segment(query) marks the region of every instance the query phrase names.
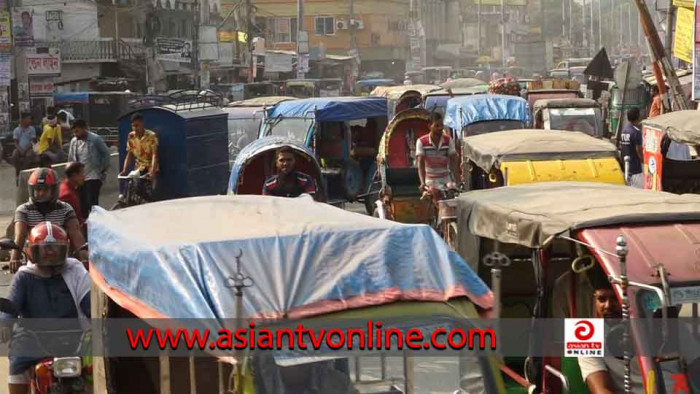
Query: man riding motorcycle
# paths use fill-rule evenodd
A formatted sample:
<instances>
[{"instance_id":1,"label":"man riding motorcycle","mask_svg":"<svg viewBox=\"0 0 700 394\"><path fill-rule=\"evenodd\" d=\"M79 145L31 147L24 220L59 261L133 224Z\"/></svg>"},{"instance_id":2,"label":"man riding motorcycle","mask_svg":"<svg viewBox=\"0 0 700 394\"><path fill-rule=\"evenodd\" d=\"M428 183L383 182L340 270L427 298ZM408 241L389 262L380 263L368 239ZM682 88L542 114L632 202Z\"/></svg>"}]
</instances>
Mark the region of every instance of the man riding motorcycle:
<instances>
[{"instance_id":1,"label":"man riding motorcycle","mask_svg":"<svg viewBox=\"0 0 700 394\"><path fill-rule=\"evenodd\" d=\"M12 280L9 299L20 318L27 319L51 319L90 318L90 279L87 271L79 261L68 257L69 243L68 235L64 229L50 222L43 222L31 228L25 252L29 260L27 264L21 267ZM32 368L40 359L33 357L10 354L9 394L28 394ZM13 348L20 349L33 339L21 334L24 330L20 327L13 338ZM0 330L0 339L6 343L12 335L12 328L3 326ZM4 315L5 319L17 317ZM23 326L20 319L18 326Z\"/></svg>"},{"instance_id":2,"label":"man riding motorcycle","mask_svg":"<svg viewBox=\"0 0 700 394\"><path fill-rule=\"evenodd\" d=\"M15 211L14 226L14 243L23 249L28 232L39 223L48 221L58 225L66 230L74 250L79 250L85 243L85 239L81 231L80 224L72 207L66 203L58 200L59 192L59 179L51 168L38 168L31 175L28 181L29 195L29 202L20 205ZM13 250L11 255L10 268L13 273L19 268L20 254L19 250ZM80 257L81 261L87 261L87 252L82 249Z\"/></svg>"}]
</instances>

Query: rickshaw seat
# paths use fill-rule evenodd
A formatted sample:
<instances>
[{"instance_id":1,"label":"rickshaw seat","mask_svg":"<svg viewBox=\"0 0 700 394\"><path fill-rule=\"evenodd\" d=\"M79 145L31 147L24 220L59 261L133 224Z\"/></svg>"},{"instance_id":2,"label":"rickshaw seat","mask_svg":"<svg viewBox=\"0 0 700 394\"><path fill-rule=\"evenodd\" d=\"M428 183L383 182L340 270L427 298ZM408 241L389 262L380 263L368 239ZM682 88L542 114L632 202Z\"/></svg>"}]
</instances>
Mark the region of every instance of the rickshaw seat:
<instances>
[{"instance_id":1,"label":"rickshaw seat","mask_svg":"<svg viewBox=\"0 0 700 394\"><path fill-rule=\"evenodd\" d=\"M680 194L685 193L700 193L700 164L700 160L686 161L678 161L665 158L663 162L662 185L664 191Z\"/></svg>"},{"instance_id":2,"label":"rickshaw seat","mask_svg":"<svg viewBox=\"0 0 700 394\"><path fill-rule=\"evenodd\" d=\"M420 185L420 180L417 168L408 167L410 168L386 168L386 183L391 187L393 196L401 197L420 196L421 194L418 188Z\"/></svg>"}]
</instances>

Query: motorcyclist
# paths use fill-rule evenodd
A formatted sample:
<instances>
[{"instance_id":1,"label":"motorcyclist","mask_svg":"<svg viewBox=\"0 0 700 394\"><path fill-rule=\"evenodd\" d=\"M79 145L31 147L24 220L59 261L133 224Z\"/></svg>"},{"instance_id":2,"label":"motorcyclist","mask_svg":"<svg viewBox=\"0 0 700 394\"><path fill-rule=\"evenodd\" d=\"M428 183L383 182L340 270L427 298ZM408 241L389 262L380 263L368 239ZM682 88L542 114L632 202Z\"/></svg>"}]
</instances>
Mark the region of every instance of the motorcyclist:
<instances>
[{"instance_id":1,"label":"motorcyclist","mask_svg":"<svg viewBox=\"0 0 700 394\"><path fill-rule=\"evenodd\" d=\"M59 226L50 222L43 222L32 227L25 252L29 260L27 265L23 266L13 278L8 299L12 302L18 316L25 319L86 319L90 317L90 279L87 271L79 261L68 257L69 239L67 232ZM28 394L32 368L40 359L26 355L10 354L10 368L8 381L10 394ZM4 343L13 337L13 349L21 349L25 346L31 346L27 341L32 341L24 330L30 323L26 323L17 329L13 336L11 328L6 326L0 329L0 338ZM4 314L4 319L17 317Z\"/></svg>"},{"instance_id":2,"label":"motorcyclist","mask_svg":"<svg viewBox=\"0 0 700 394\"><path fill-rule=\"evenodd\" d=\"M14 220L14 242L23 249L29 231L35 226L42 222L49 221L64 228L69 236L73 250L79 250L85 243L85 239L81 231L79 222L74 211L70 205L58 200L59 192L59 180L54 171L48 168L38 168L31 175L28 181L29 195L29 202L23 204L16 208ZM10 268L13 273L20 267L20 254L19 250L13 250L11 255ZM79 256L82 261L87 261L87 252L83 250Z\"/></svg>"}]
</instances>

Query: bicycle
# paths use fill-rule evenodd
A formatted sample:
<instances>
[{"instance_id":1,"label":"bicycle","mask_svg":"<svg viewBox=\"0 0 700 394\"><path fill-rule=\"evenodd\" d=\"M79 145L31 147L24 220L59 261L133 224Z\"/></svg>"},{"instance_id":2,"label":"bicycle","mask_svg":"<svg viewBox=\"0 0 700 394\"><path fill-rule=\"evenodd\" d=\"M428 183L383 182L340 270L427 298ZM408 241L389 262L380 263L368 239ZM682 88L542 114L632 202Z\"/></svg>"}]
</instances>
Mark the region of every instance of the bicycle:
<instances>
[{"instance_id":1,"label":"bicycle","mask_svg":"<svg viewBox=\"0 0 700 394\"><path fill-rule=\"evenodd\" d=\"M117 202L112 206L111 210L116 210L147 203L153 201L152 194L152 184L147 174L141 175L140 170L135 170L126 175L118 175L117 179L121 182L126 180L126 184L124 194L120 194Z\"/></svg>"},{"instance_id":2,"label":"bicycle","mask_svg":"<svg viewBox=\"0 0 700 394\"><path fill-rule=\"evenodd\" d=\"M431 226L445 241L451 247L455 249L458 230L456 220L456 198L459 194L461 190L455 185L449 185L441 188L430 186L425 189L420 200L429 200L433 208L433 219Z\"/></svg>"}]
</instances>

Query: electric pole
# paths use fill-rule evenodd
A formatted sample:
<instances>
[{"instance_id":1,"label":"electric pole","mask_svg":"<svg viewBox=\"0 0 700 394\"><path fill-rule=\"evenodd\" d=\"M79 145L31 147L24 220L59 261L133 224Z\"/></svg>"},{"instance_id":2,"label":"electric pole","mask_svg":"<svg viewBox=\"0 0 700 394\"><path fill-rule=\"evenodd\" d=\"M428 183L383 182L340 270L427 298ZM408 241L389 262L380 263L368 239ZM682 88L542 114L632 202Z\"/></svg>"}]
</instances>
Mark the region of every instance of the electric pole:
<instances>
[{"instance_id":1,"label":"electric pole","mask_svg":"<svg viewBox=\"0 0 700 394\"><path fill-rule=\"evenodd\" d=\"M357 49L356 48L356 27L354 17L355 19L354 6L354 0L349 0L349 9L350 19L349 23L350 31L350 48L353 50Z\"/></svg>"},{"instance_id":2,"label":"electric pole","mask_svg":"<svg viewBox=\"0 0 700 394\"><path fill-rule=\"evenodd\" d=\"M565 24L566 18L566 12L565 5L566 5L565 1L562 0L561 2L562 8L562 38L566 36L566 22Z\"/></svg>"},{"instance_id":3,"label":"electric pole","mask_svg":"<svg viewBox=\"0 0 700 394\"><path fill-rule=\"evenodd\" d=\"M573 28L573 16L572 9L573 9L572 5L573 0L569 0L569 16L568 20L569 28L569 34L568 36L570 45L573 47L573 40L572 36Z\"/></svg>"},{"instance_id":4,"label":"electric pole","mask_svg":"<svg viewBox=\"0 0 700 394\"><path fill-rule=\"evenodd\" d=\"M246 0L246 32L247 50L249 54L250 58L250 63L248 75L248 82L250 83L254 82L256 71L257 73L257 58L254 52L253 45L253 11L252 0Z\"/></svg>"},{"instance_id":5,"label":"electric pole","mask_svg":"<svg viewBox=\"0 0 700 394\"><path fill-rule=\"evenodd\" d=\"M667 11L666 26L666 30L665 45L667 58L670 59L672 58L673 33L674 20L675 18L674 6L669 1L669 7Z\"/></svg>"},{"instance_id":6,"label":"electric pole","mask_svg":"<svg viewBox=\"0 0 700 394\"><path fill-rule=\"evenodd\" d=\"M594 17L594 1L596 0L591 0L590 7L590 36L591 58L595 53L595 42L594 25L593 21Z\"/></svg>"},{"instance_id":7,"label":"electric pole","mask_svg":"<svg viewBox=\"0 0 700 394\"><path fill-rule=\"evenodd\" d=\"M193 48L191 56L192 64L194 71L194 79L193 84L195 90L199 90L201 86L201 70L199 56L199 34L201 17L201 13L199 0L194 0L194 36L192 48Z\"/></svg>"},{"instance_id":8,"label":"electric pole","mask_svg":"<svg viewBox=\"0 0 700 394\"><path fill-rule=\"evenodd\" d=\"M501 8L502 38L502 65L505 70L507 64L507 60L506 55L507 51L506 47L507 43L506 32L506 0L501 0Z\"/></svg>"},{"instance_id":9,"label":"electric pole","mask_svg":"<svg viewBox=\"0 0 700 394\"><path fill-rule=\"evenodd\" d=\"M582 38L582 46L585 52L588 50L588 41L587 37L586 20L585 21L586 15L586 0L583 0L582 7L582 18L581 22Z\"/></svg>"},{"instance_id":10,"label":"electric pole","mask_svg":"<svg viewBox=\"0 0 700 394\"><path fill-rule=\"evenodd\" d=\"M477 54L481 56L481 0L478 0L477 5Z\"/></svg>"},{"instance_id":11,"label":"electric pole","mask_svg":"<svg viewBox=\"0 0 700 394\"><path fill-rule=\"evenodd\" d=\"M305 72L300 71L301 59L302 58L301 47L300 48L301 43L300 39L305 31L304 26L304 0L297 0L297 75L298 79L303 79L305 76Z\"/></svg>"}]
</instances>

